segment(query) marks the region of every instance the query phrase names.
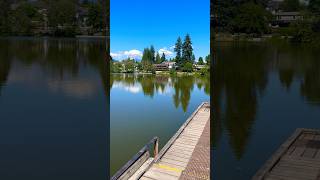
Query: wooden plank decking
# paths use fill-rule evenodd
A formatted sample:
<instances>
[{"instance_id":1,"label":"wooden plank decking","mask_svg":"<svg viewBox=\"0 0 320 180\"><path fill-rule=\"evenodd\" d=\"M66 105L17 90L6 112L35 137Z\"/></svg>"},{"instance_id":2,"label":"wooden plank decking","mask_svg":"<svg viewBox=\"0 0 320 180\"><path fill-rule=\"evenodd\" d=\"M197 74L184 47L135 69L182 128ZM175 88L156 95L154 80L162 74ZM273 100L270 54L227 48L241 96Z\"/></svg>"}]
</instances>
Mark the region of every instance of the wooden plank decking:
<instances>
[{"instance_id":1,"label":"wooden plank decking","mask_svg":"<svg viewBox=\"0 0 320 180\"><path fill-rule=\"evenodd\" d=\"M276 152L256 174L253 178L253 180L316 180L320 180L320 130L306 129L297 129L293 135L285 142L281 146Z\"/></svg>"},{"instance_id":2,"label":"wooden plank decking","mask_svg":"<svg viewBox=\"0 0 320 180\"><path fill-rule=\"evenodd\" d=\"M210 132L210 107L209 103L203 103L182 126L177 132L169 141L160 152L154 161L145 172L140 177L141 180L165 180L188 179L210 179Z\"/></svg>"}]
</instances>

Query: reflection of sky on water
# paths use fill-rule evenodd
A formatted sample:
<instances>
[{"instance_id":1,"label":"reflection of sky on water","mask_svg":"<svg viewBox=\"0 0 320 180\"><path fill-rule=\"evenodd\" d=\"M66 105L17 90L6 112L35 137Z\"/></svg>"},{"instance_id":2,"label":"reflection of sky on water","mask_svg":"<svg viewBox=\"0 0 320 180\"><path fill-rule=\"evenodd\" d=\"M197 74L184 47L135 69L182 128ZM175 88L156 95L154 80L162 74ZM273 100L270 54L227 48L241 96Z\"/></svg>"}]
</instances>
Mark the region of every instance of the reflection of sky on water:
<instances>
[{"instance_id":1,"label":"reflection of sky on water","mask_svg":"<svg viewBox=\"0 0 320 180\"><path fill-rule=\"evenodd\" d=\"M37 87L41 86L43 88L45 87L50 93L61 94L68 97L80 99L89 99L94 97L99 90L100 83L98 78L84 77L81 74L77 77L72 77L72 75L66 73L61 77L57 77L48 75L46 71L42 67L37 64L26 66L20 63L15 62L8 77L8 83L13 84L19 84L31 87Z\"/></svg>"},{"instance_id":2,"label":"reflection of sky on water","mask_svg":"<svg viewBox=\"0 0 320 180\"><path fill-rule=\"evenodd\" d=\"M112 88L126 91L132 93L132 94L143 93L142 87L140 83L132 84L128 85L128 84L121 82L114 82ZM171 95L173 94L172 89L171 90L170 85L166 85L164 89L157 89L156 92L157 94L166 96Z\"/></svg>"},{"instance_id":3,"label":"reflection of sky on water","mask_svg":"<svg viewBox=\"0 0 320 180\"><path fill-rule=\"evenodd\" d=\"M102 61L105 50L105 44L101 41L86 42L75 39L11 38L0 38L0 148L1 159L0 164L0 179L31 179L35 180L50 179L68 180L72 179L83 180L91 179L104 180L107 168L106 155L107 150L105 145L107 136L106 132L108 119L106 95L107 95L106 64Z\"/></svg>"}]
</instances>

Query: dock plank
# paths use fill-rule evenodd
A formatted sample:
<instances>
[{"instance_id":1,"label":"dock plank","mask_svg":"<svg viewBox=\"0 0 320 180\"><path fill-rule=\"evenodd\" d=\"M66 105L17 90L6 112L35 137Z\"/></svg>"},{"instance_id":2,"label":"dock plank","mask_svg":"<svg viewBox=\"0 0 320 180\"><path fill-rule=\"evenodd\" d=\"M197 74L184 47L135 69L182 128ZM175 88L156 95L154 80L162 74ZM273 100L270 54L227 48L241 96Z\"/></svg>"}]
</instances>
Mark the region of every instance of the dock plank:
<instances>
[{"instance_id":1,"label":"dock plank","mask_svg":"<svg viewBox=\"0 0 320 180\"><path fill-rule=\"evenodd\" d=\"M252 179L254 180L277 179L289 180L290 179L315 180L319 179L320 175L320 130L310 129L301 129L296 130L294 134L285 142L284 142L276 152L266 163L255 175Z\"/></svg>"},{"instance_id":2,"label":"dock plank","mask_svg":"<svg viewBox=\"0 0 320 180\"><path fill-rule=\"evenodd\" d=\"M209 103L203 103L194 113L191 118L185 126L183 124L181 131L177 130L179 134L174 135L175 139L171 139L166 145L167 149L162 149L159 156L158 161L153 163L149 169L143 174L142 178L151 178L155 180L169 179L184 179L186 172L194 172L188 178L195 179L199 179L198 175L202 175L201 179L210 179L209 172L209 167L199 166L199 168L192 163L194 158L200 153L199 147L203 147L203 140L200 138L204 138L210 141L210 137L207 131L205 134L204 131L210 129L210 124L208 123L210 120L210 107ZM205 154L204 157L202 153L202 157L206 158L206 162L210 162L210 154ZM190 171L190 167L193 167L192 171Z\"/></svg>"}]
</instances>

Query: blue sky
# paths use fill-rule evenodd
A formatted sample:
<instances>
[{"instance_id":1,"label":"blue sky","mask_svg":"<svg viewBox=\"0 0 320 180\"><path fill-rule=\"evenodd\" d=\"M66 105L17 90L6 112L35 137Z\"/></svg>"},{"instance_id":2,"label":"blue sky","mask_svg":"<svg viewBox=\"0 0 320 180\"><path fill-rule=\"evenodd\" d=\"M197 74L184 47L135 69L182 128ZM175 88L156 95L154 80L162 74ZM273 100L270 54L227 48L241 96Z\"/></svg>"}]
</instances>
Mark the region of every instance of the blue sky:
<instances>
[{"instance_id":1,"label":"blue sky","mask_svg":"<svg viewBox=\"0 0 320 180\"><path fill-rule=\"evenodd\" d=\"M129 56L137 58L141 55L144 48L153 45L157 51L164 52L169 57L174 57L175 55L172 48L173 47L179 35L183 39L186 34L189 33L193 42L194 54L198 60L199 55L203 57L209 54L210 48L209 10L210 0L123 0L110 0L110 36L111 54L113 58L118 60L123 59Z\"/></svg>"}]
</instances>

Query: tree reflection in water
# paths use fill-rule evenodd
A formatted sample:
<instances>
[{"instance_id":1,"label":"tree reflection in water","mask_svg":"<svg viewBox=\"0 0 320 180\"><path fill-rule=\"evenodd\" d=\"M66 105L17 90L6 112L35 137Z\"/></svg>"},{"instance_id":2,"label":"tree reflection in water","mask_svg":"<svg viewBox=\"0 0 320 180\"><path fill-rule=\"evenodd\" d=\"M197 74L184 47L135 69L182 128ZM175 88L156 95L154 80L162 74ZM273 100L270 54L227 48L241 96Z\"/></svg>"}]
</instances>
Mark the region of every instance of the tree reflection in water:
<instances>
[{"instance_id":1,"label":"tree reflection in water","mask_svg":"<svg viewBox=\"0 0 320 180\"><path fill-rule=\"evenodd\" d=\"M168 75L146 75L140 74L142 75L126 74L113 74L110 81L111 83L111 89L115 82L121 83L125 86L130 87L137 85L141 86L142 91L145 96L153 97L157 93L161 93L166 92L167 89L172 88L174 92L172 97L173 99L173 103L177 109L180 105L185 113L186 112L190 101L191 94L195 85L201 90L203 88L204 92L208 95L210 94L210 84L209 77L198 77L190 76L172 77Z\"/></svg>"},{"instance_id":2,"label":"tree reflection in water","mask_svg":"<svg viewBox=\"0 0 320 180\"><path fill-rule=\"evenodd\" d=\"M213 77L213 95L211 96L214 110L213 113L214 121L212 130L211 130L213 138L212 142L214 148L219 148L219 140L224 132L227 134L229 143L233 151L236 158L240 160L245 152L249 140L252 132L252 127L256 119L259 106L259 100L263 97L268 85L272 82L267 82L272 73L278 72L278 77L282 87L289 93L293 81L300 83L300 94L309 104L320 105L320 62L317 57L319 53L314 48L301 45L279 44L259 43L261 44L249 43L217 43L216 49Z\"/></svg>"}]
</instances>

